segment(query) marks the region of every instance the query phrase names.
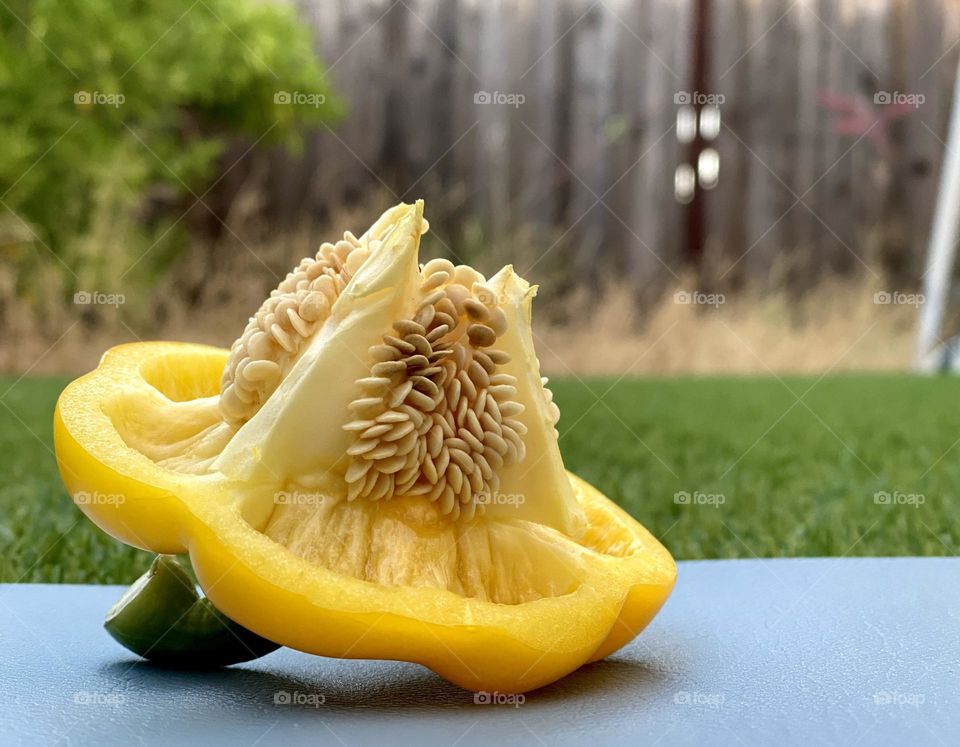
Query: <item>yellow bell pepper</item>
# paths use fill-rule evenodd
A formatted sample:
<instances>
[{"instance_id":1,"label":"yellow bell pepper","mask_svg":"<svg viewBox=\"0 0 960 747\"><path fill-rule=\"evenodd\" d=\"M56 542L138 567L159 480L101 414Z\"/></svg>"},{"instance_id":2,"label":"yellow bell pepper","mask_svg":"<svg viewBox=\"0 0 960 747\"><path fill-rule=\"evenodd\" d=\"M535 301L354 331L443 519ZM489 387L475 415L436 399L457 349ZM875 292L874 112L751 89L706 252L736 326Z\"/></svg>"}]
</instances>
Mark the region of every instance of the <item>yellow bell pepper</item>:
<instances>
[{"instance_id":1,"label":"yellow bell pepper","mask_svg":"<svg viewBox=\"0 0 960 747\"><path fill-rule=\"evenodd\" d=\"M356 243L368 247L370 256L349 282L298 363L252 418L230 421L220 403L231 351L191 344L158 341L123 345L108 350L95 370L71 383L58 400L54 422L56 454L69 493L89 495L79 506L100 528L128 544L158 553L188 553L203 592L224 615L269 641L323 656L417 661L465 689L517 693L540 687L625 645L649 623L672 591L677 569L667 550L642 526L587 483L563 469L552 424L548 422L528 325L532 290L508 269L482 286L497 294L510 329L500 340L512 354L517 396L525 405L526 452L519 464L502 470L501 490L525 494L524 505L494 506L456 519L422 494L398 495L380 501L346 500L345 468L337 459L305 480L303 460L341 448L348 386L369 364L364 354L371 332L409 315L420 277L416 257L424 225L420 204L398 207Z\"/></svg>"}]
</instances>

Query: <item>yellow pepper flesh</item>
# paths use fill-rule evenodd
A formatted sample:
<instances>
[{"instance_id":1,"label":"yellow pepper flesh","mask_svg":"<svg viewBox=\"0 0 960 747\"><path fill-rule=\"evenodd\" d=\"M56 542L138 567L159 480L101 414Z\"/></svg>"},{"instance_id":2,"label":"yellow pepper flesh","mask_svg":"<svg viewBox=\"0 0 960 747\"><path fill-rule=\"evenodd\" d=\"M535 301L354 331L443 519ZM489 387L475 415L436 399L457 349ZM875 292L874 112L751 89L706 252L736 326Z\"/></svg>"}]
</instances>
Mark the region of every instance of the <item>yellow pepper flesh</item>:
<instances>
[{"instance_id":1,"label":"yellow pepper flesh","mask_svg":"<svg viewBox=\"0 0 960 747\"><path fill-rule=\"evenodd\" d=\"M670 595L677 569L667 550L643 527L587 483L569 474L574 495L587 520L577 541L549 527L518 519L508 520L579 569L576 583L568 592L514 604L500 604L429 587L378 584L339 573L298 556L263 533L272 505L248 499L257 486L241 485L218 474L190 474L167 469L130 444L176 422L179 414L188 412L194 429L205 426L204 397L214 401L228 351L197 345L163 342L122 345L107 352L96 370L72 383L61 396L55 415L55 444L60 471L70 494L85 492L95 497L79 505L100 528L128 544L159 553L189 553L202 590L225 615L268 640L322 656L403 660L421 663L455 684L471 690L522 692L548 684L589 661L600 659L627 643L645 627ZM403 511L402 499L380 505L383 511ZM122 501L96 500L103 493L124 496Z\"/></svg>"}]
</instances>

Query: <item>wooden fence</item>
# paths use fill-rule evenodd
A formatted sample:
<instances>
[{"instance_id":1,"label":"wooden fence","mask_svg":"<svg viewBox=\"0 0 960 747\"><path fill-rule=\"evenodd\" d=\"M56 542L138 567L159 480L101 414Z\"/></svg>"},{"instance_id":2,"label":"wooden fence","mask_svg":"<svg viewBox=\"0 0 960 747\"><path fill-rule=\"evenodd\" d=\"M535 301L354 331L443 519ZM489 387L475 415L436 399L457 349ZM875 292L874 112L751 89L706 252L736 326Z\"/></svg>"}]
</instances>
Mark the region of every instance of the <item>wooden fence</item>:
<instances>
[{"instance_id":1,"label":"wooden fence","mask_svg":"<svg viewBox=\"0 0 960 747\"><path fill-rule=\"evenodd\" d=\"M691 259L727 282L768 275L773 266L844 270L864 264L885 269L906 283L917 276L934 199L960 39L960 4L955 0L698 0L298 0L299 13L316 32L318 49L351 112L335 130L311 134L302 155L273 155L264 182L272 216L291 223L386 187L404 199L424 195L442 217L436 231L455 247L465 216L476 216L490 236L505 236L530 222L566 232L555 259L575 264L583 273L614 268L641 289L659 284ZM697 194L692 205L681 205L674 196L675 169L705 147L716 149L720 164L717 188ZM723 123L715 140L681 145L675 123L685 93L690 101L715 101ZM702 225L691 235L692 210ZM242 179L249 169L241 168L230 179Z\"/></svg>"}]
</instances>

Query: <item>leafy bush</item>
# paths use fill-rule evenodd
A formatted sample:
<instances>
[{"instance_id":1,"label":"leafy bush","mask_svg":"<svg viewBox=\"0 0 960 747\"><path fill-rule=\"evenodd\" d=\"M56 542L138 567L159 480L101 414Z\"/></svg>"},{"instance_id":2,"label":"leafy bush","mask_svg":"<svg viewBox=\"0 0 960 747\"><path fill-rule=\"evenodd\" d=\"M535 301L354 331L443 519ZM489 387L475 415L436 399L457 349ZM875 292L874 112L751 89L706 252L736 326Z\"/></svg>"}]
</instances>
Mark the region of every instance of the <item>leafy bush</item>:
<instances>
[{"instance_id":1,"label":"leafy bush","mask_svg":"<svg viewBox=\"0 0 960 747\"><path fill-rule=\"evenodd\" d=\"M54 253L67 280L65 291L81 282L100 282L107 266L121 274L175 223L176 215L149 229L141 218L146 196L154 190L192 200L211 180L221 154L231 138L244 137L250 142L294 144L301 126L333 119L338 113L308 33L289 6L244 0L8 0L0 7L0 253L26 260Z\"/></svg>"}]
</instances>

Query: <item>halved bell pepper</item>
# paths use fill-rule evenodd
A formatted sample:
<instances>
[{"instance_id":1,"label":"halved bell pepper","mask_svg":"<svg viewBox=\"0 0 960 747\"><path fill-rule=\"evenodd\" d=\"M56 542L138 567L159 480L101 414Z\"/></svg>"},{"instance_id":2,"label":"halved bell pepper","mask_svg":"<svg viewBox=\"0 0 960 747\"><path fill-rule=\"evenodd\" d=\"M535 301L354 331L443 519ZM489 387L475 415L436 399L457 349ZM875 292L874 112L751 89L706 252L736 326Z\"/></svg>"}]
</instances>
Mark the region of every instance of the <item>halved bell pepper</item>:
<instances>
[{"instance_id":1,"label":"halved bell pepper","mask_svg":"<svg viewBox=\"0 0 960 747\"><path fill-rule=\"evenodd\" d=\"M57 460L68 491L93 495L80 508L102 529L128 544L158 553L189 553L200 586L213 605L231 620L270 641L323 656L404 660L421 663L457 685L474 690L521 692L540 687L625 645L649 623L672 591L677 571L671 555L647 530L593 487L563 469L549 396L542 382L530 332L532 289L508 267L490 279L447 264L418 265L419 240L426 227L419 203L395 207L359 239L346 235L342 255L363 248L362 260L334 259L329 245L317 255L338 273L326 314L310 312L289 349L272 348L254 380L276 363L283 375L268 386L237 392L237 379L250 364L262 330L272 330L284 292L301 311L317 304L308 297L318 272L307 259L258 318L232 350L172 342L124 344L106 352L97 369L69 384L58 402L54 422ZM431 432L432 412L462 428L450 435ZM403 365L376 366L398 357L390 351L425 345L433 346L408 355ZM396 445L410 442L407 457L398 458ZM124 501L95 500L97 495L123 495Z\"/></svg>"}]
</instances>

